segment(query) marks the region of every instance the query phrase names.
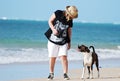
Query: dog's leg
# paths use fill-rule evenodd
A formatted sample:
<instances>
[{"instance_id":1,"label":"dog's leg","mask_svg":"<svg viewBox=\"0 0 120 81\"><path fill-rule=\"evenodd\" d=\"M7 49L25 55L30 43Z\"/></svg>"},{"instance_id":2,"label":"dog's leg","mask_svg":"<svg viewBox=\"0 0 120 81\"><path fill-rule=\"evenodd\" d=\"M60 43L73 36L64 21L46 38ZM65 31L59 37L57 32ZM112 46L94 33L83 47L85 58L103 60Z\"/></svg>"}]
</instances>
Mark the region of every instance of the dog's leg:
<instances>
[{"instance_id":1,"label":"dog's leg","mask_svg":"<svg viewBox=\"0 0 120 81\"><path fill-rule=\"evenodd\" d=\"M91 66L91 77L89 78L93 79L93 63Z\"/></svg>"},{"instance_id":2,"label":"dog's leg","mask_svg":"<svg viewBox=\"0 0 120 81\"><path fill-rule=\"evenodd\" d=\"M99 70L99 63L100 62L96 61L96 66L98 73L98 79L100 77Z\"/></svg>"},{"instance_id":3,"label":"dog's leg","mask_svg":"<svg viewBox=\"0 0 120 81\"><path fill-rule=\"evenodd\" d=\"M81 79L84 79L84 76L86 68L84 65L82 75Z\"/></svg>"},{"instance_id":4,"label":"dog's leg","mask_svg":"<svg viewBox=\"0 0 120 81\"><path fill-rule=\"evenodd\" d=\"M90 66L87 66L88 70L88 75L87 79L91 78L90 77Z\"/></svg>"}]
</instances>

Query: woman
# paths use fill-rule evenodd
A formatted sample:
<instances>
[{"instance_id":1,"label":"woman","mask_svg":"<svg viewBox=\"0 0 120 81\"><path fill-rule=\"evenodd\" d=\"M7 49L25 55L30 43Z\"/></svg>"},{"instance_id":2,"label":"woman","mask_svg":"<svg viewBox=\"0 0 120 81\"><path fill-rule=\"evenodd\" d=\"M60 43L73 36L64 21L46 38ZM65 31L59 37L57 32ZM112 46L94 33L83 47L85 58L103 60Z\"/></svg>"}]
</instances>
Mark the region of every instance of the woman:
<instances>
[{"instance_id":1,"label":"woman","mask_svg":"<svg viewBox=\"0 0 120 81\"><path fill-rule=\"evenodd\" d=\"M76 7L74 6L67 6L65 10L56 10L51 16L48 23L49 23L50 31L51 29L51 34L49 33L50 34L48 38L49 42L48 40L48 51L50 59L49 62L49 67L50 73L48 77L49 80L54 78L54 68L57 56L58 57L60 57L61 61L63 67L64 79L69 80L69 78L67 74L68 72L68 67L67 52L70 49L71 45L71 29L73 25L73 19L78 17L78 11Z\"/></svg>"}]
</instances>

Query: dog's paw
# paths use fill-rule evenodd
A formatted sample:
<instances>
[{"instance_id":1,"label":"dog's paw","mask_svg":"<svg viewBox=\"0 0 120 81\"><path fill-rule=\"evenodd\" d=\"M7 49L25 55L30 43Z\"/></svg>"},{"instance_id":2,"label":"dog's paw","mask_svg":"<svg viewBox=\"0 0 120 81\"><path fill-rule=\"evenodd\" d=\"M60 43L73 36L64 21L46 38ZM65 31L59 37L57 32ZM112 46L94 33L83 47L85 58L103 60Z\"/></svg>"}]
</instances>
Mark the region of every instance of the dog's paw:
<instances>
[{"instance_id":1,"label":"dog's paw","mask_svg":"<svg viewBox=\"0 0 120 81\"><path fill-rule=\"evenodd\" d=\"M95 79L92 77L90 77L90 79Z\"/></svg>"},{"instance_id":2,"label":"dog's paw","mask_svg":"<svg viewBox=\"0 0 120 81\"><path fill-rule=\"evenodd\" d=\"M87 77L87 79L90 79L90 77Z\"/></svg>"}]
</instances>

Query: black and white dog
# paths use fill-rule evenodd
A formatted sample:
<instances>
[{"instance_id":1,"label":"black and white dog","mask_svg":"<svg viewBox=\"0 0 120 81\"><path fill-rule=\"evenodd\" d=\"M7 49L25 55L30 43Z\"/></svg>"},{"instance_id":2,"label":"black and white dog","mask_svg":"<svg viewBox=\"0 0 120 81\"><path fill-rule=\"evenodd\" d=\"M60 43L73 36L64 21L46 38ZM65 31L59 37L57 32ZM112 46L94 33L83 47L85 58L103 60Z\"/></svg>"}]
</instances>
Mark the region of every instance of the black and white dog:
<instances>
[{"instance_id":1,"label":"black and white dog","mask_svg":"<svg viewBox=\"0 0 120 81\"><path fill-rule=\"evenodd\" d=\"M87 46L83 45L79 46L78 44L78 50L80 53L81 51L84 57L83 63L83 67L84 65L83 70L82 77L80 78L84 79L84 77L86 66L88 69L88 76L89 74L88 79L91 78L92 80L93 76L93 64L95 64L98 72L98 79L100 75L99 72L99 62L98 57L93 46L91 46L88 48ZM90 52L89 48L92 48L93 50L93 52Z\"/></svg>"}]
</instances>

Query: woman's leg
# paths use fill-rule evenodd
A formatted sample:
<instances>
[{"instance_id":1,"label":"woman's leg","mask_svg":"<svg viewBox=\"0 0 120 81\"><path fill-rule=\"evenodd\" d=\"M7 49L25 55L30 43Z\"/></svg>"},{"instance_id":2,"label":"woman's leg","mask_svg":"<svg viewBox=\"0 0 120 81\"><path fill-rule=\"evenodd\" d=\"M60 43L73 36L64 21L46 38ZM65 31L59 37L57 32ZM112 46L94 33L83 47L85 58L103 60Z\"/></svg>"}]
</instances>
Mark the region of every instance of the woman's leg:
<instances>
[{"instance_id":1,"label":"woman's leg","mask_svg":"<svg viewBox=\"0 0 120 81\"><path fill-rule=\"evenodd\" d=\"M61 58L61 62L63 67L64 77L65 80L69 80L70 79L67 74L68 72L68 63L67 56L64 55L64 56L59 57Z\"/></svg>"},{"instance_id":2,"label":"woman's leg","mask_svg":"<svg viewBox=\"0 0 120 81\"><path fill-rule=\"evenodd\" d=\"M50 73L54 73L54 69L56 60L56 57L50 57L49 63L49 67Z\"/></svg>"},{"instance_id":3,"label":"woman's leg","mask_svg":"<svg viewBox=\"0 0 120 81\"><path fill-rule=\"evenodd\" d=\"M58 55L58 46L55 44L49 41L48 42L48 46L49 60L49 73L50 73L48 77L48 80L50 80L54 78L54 70L56 59Z\"/></svg>"},{"instance_id":4,"label":"woman's leg","mask_svg":"<svg viewBox=\"0 0 120 81\"><path fill-rule=\"evenodd\" d=\"M67 56L64 55L64 56L59 57L61 58L61 62L63 67L63 71L64 73L68 73L68 63Z\"/></svg>"},{"instance_id":5,"label":"woman's leg","mask_svg":"<svg viewBox=\"0 0 120 81\"><path fill-rule=\"evenodd\" d=\"M56 58L57 57L50 57L49 64L49 68L50 72L48 78L48 80L52 80L54 77L54 69Z\"/></svg>"}]
</instances>

